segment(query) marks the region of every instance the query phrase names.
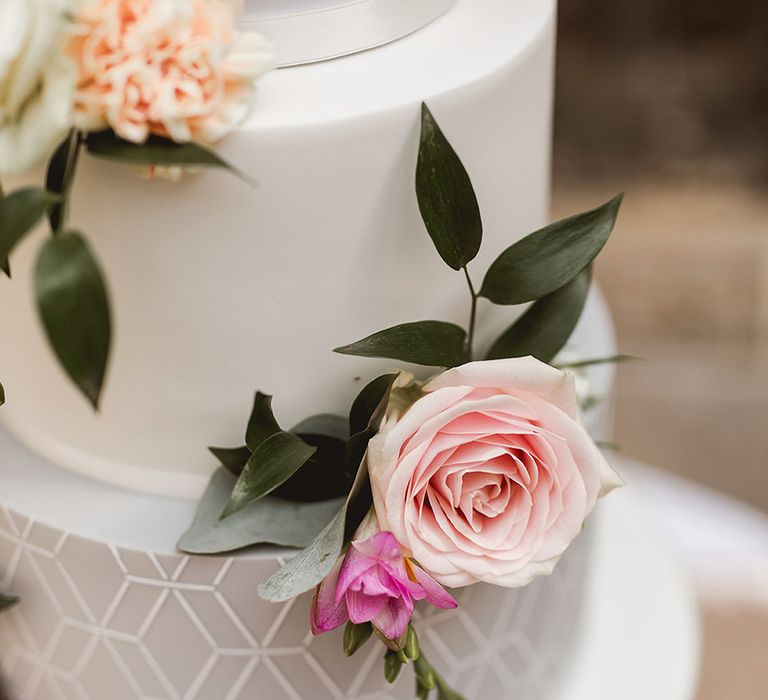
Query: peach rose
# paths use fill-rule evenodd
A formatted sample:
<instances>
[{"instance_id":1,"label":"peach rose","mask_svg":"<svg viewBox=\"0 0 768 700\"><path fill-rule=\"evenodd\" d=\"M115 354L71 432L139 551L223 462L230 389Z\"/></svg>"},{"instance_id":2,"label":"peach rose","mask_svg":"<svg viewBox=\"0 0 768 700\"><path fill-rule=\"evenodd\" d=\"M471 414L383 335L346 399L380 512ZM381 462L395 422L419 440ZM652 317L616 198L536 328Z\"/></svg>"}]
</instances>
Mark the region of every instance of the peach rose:
<instances>
[{"instance_id":1,"label":"peach rose","mask_svg":"<svg viewBox=\"0 0 768 700\"><path fill-rule=\"evenodd\" d=\"M445 372L424 386L424 394L400 417L389 418L369 446L368 461L376 512L383 530L389 530L425 570L445 586L460 587L482 581L508 587L527 586L536 576L549 574L579 531L600 496L623 483L603 457L581 422L573 377L529 357L472 363Z\"/></svg>"},{"instance_id":2,"label":"peach rose","mask_svg":"<svg viewBox=\"0 0 768 700\"><path fill-rule=\"evenodd\" d=\"M239 5L231 0L80 0L76 29L68 50L78 65L79 75L75 117L78 128L88 131L110 128L129 141L141 143L151 134L170 138L177 142L196 140L210 143L218 140L247 118L251 109L256 79L271 66L271 57L266 42L256 33L234 31Z\"/></svg>"}]
</instances>

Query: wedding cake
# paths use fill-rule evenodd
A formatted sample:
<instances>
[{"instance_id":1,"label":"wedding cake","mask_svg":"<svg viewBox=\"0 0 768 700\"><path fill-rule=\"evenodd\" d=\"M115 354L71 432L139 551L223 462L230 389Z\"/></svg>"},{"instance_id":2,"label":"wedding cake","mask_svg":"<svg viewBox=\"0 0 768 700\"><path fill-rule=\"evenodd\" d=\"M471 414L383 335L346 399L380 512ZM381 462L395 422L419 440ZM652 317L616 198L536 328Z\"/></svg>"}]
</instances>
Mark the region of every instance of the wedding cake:
<instances>
[{"instance_id":1,"label":"wedding cake","mask_svg":"<svg viewBox=\"0 0 768 700\"><path fill-rule=\"evenodd\" d=\"M38 277L47 259L35 259L48 234L41 225L12 251L12 278L0 279L0 316L12 331L0 348L0 369L7 399L0 416L0 583L21 601L0 618L0 661L11 698L21 700L85 700L390 699L410 697L413 680L403 672L395 684L391 665L415 663L420 696L566 700L589 622L582 606L591 581L591 538L606 524L598 517L574 542L550 576L494 586L489 573L470 586L412 545L406 565L413 586L423 565L456 600L417 610L415 618L425 656L414 654L406 639L392 651L371 642L346 661L340 631L322 634L322 584L313 608L313 635L309 625L311 595L259 597L256 586L280 570L307 541L288 537L236 552L215 522L237 476L218 468L206 445L238 445L255 390L274 396L274 419L293 427L311 415L343 415L371 378L397 368L424 380L431 375L412 354L363 356L360 346L344 344L422 317L463 325L470 311L463 280L429 229L429 204L413 190L425 161L425 130L438 123L472 179L483 224L483 245L470 269L485 270L504 249L548 223L555 14L555 0L246 0L239 28L268 38L277 65L260 79L249 118L216 145L216 152L230 167L186 171L178 182L140 176L140 156L131 168L102 159L96 139L86 141L66 211L72 226L85 233L109 283L111 342L103 385L84 399L64 343L54 339ZM593 289L567 348L574 361L615 356L611 322L599 293ZM613 368L599 363L581 373L598 405L586 414L594 439L610 439ZM474 342L486 348L519 314L473 295ZM339 507L339 498L296 506L265 499L275 518L325 526ZM194 518L199 527L218 481L228 485L208 537L193 530L176 546ZM41 181L42 170L2 178L5 192ZM74 310L71 323L79 328L103 311L100 302ZM371 471L375 509L383 524L384 486ZM258 503L227 519L242 524ZM443 676L419 665L427 655ZM495 508L478 490L479 508ZM343 644L355 646L351 622ZM50 341L67 372L51 357ZM387 652L387 678L378 663ZM36 285L41 312L29 292Z\"/></svg>"}]
</instances>

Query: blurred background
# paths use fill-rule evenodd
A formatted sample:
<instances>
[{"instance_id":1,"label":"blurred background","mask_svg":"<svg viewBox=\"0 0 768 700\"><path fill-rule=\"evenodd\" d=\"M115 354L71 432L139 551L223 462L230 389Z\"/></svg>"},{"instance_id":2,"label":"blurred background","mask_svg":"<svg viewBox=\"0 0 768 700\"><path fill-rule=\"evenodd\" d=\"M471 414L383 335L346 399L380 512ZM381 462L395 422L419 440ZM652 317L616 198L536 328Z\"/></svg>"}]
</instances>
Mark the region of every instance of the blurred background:
<instances>
[{"instance_id":1,"label":"blurred background","mask_svg":"<svg viewBox=\"0 0 768 700\"><path fill-rule=\"evenodd\" d=\"M620 366L616 439L623 453L741 500L755 510L673 481L671 505L695 492L704 505L678 540L689 538L695 522L702 522L701 543L692 542L686 552L701 596L705 638L705 657L700 700L762 700L768 696L768 667L765 663L768 622L768 530L760 512L768 514L768 4L765 0L565 0L561 2L555 142L555 215L562 216L606 202L618 189L627 192L620 223L596 271L613 308L622 352L644 357L644 363ZM725 537L716 538L717 527L731 528ZM672 526L685 530L679 514ZM668 489L655 492L663 502Z\"/></svg>"}]
</instances>

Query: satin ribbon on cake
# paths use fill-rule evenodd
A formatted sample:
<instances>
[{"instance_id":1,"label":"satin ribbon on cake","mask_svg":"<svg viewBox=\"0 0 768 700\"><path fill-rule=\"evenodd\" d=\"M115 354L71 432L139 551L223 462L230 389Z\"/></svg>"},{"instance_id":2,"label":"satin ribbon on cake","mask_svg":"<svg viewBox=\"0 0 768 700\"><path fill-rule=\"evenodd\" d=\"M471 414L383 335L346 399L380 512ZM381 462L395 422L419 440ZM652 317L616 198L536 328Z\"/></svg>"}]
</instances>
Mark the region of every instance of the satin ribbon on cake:
<instances>
[{"instance_id":1,"label":"satin ribbon on cake","mask_svg":"<svg viewBox=\"0 0 768 700\"><path fill-rule=\"evenodd\" d=\"M361 51L388 43L416 31L439 17L454 4L456 0L246 0L244 13L240 24L242 28L257 31L274 43L277 66L287 66L319 61Z\"/></svg>"}]
</instances>

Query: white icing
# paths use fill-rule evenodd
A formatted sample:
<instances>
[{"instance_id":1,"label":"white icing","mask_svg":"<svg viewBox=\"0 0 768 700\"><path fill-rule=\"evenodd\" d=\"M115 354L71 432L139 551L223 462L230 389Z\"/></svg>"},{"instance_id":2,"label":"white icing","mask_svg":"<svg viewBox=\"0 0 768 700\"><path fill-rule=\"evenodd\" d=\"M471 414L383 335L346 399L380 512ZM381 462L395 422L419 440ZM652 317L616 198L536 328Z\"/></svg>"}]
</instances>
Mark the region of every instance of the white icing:
<instances>
[{"instance_id":1,"label":"white icing","mask_svg":"<svg viewBox=\"0 0 768 700\"><path fill-rule=\"evenodd\" d=\"M9 399L0 416L19 437L53 461L119 486L187 498L199 494L215 463L205 450L207 444L240 445L254 390L274 393L277 417L288 428L311 413L345 413L364 380L392 367L393 362L344 357L332 353L332 348L401 322L434 318L466 324L469 311L464 279L442 264L423 228L413 188L421 100L426 99L472 175L483 214L486 241L471 269L476 283L501 249L548 221L550 128L555 6L553 0L459 0L453 11L416 34L382 48L333 61L277 71L264 79L253 119L219 146L222 155L257 180L255 189L222 170L189 177L182 185L139 179L130 169L84 157L75 187L70 223L87 234L108 273L115 313L115 344L100 415L93 413L64 376L42 337L32 299L30 273L43 233L25 241L13 256L14 280L0 279L0 314L14 333L0 347L0 366ZM480 348L510 324L513 311L483 303L480 312ZM593 333L580 349L584 356L606 354Z\"/></svg>"}]
</instances>

